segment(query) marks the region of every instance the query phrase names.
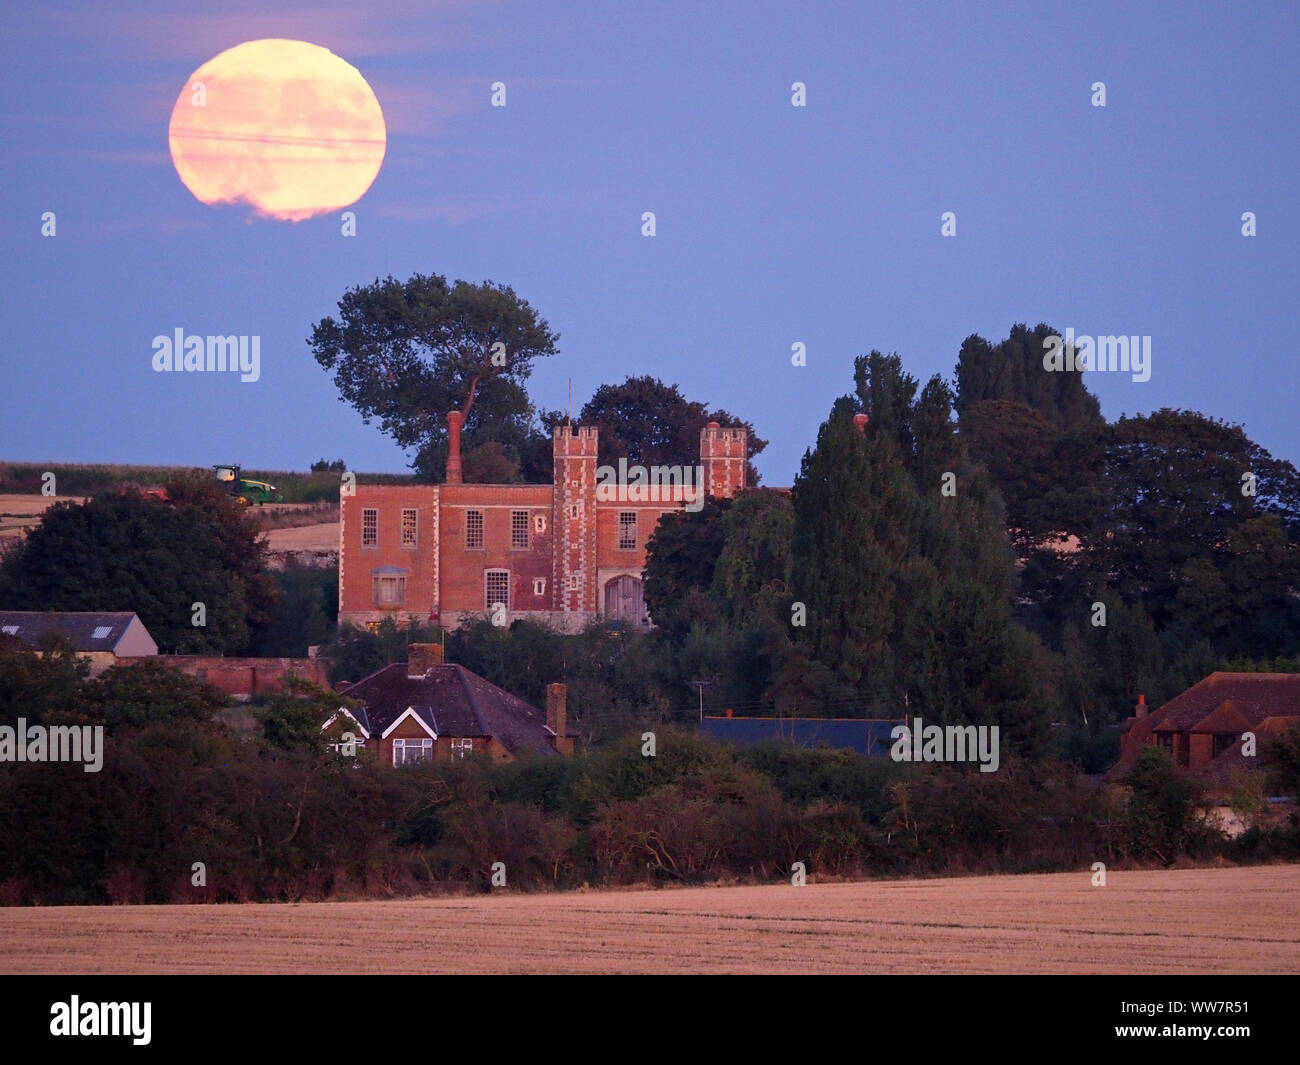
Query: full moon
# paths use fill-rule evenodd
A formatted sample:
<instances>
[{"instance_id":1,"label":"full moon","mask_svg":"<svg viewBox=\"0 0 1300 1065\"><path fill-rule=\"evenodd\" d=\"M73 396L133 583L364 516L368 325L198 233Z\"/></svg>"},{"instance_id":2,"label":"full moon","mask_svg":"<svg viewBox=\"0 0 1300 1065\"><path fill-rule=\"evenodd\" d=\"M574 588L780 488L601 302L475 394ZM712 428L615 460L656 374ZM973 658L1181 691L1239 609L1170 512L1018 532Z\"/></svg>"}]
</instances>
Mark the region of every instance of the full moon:
<instances>
[{"instance_id":1,"label":"full moon","mask_svg":"<svg viewBox=\"0 0 1300 1065\"><path fill-rule=\"evenodd\" d=\"M261 216L296 222L350 205L366 192L379 172L385 154L386 128L378 100L358 70L326 49L303 41L265 39L240 44L215 56L196 70L178 96L169 125L169 149L179 178L196 198L206 204L248 203Z\"/></svg>"}]
</instances>

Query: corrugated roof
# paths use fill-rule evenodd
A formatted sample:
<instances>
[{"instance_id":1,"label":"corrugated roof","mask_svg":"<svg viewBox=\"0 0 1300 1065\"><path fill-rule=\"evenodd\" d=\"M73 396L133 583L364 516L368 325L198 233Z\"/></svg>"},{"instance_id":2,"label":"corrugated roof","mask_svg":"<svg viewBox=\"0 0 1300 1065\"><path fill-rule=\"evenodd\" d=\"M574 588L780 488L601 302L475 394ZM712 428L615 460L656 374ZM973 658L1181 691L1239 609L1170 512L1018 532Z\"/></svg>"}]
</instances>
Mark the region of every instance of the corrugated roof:
<instances>
[{"instance_id":1,"label":"corrugated roof","mask_svg":"<svg viewBox=\"0 0 1300 1065\"><path fill-rule=\"evenodd\" d=\"M805 748L823 746L852 749L861 754L886 755L892 744L891 731L898 722L876 719L851 719L723 717L705 717L700 725L700 733L711 738L746 745L778 738Z\"/></svg>"},{"instance_id":2,"label":"corrugated roof","mask_svg":"<svg viewBox=\"0 0 1300 1065\"><path fill-rule=\"evenodd\" d=\"M71 638L77 652L113 651L136 615L131 612L46 612L0 611L0 632L16 637L26 648L39 649L44 635L51 630L64 633Z\"/></svg>"}]
</instances>

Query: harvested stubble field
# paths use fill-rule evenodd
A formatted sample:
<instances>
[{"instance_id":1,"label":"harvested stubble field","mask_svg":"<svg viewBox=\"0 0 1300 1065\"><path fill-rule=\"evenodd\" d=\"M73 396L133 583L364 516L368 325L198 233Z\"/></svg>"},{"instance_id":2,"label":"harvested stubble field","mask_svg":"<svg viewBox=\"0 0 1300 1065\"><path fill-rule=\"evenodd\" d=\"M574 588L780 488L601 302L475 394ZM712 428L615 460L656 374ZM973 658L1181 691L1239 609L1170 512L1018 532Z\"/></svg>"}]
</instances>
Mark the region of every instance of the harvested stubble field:
<instances>
[{"instance_id":1,"label":"harvested stubble field","mask_svg":"<svg viewBox=\"0 0 1300 1065\"><path fill-rule=\"evenodd\" d=\"M1089 873L789 886L733 887L483 896L422 900L274 905L12 908L0 910L0 971L12 973L1066 973L1300 973L1300 865L1228 869L1109 873L1107 887L1092 887Z\"/></svg>"},{"instance_id":2,"label":"harvested stubble field","mask_svg":"<svg viewBox=\"0 0 1300 1065\"><path fill-rule=\"evenodd\" d=\"M57 503L64 502L84 503L87 497L73 496L59 496L49 497L37 494L28 494L0 495L0 533L11 532L26 532L39 523L45 510Z\"/></svg>"}]
</instances>

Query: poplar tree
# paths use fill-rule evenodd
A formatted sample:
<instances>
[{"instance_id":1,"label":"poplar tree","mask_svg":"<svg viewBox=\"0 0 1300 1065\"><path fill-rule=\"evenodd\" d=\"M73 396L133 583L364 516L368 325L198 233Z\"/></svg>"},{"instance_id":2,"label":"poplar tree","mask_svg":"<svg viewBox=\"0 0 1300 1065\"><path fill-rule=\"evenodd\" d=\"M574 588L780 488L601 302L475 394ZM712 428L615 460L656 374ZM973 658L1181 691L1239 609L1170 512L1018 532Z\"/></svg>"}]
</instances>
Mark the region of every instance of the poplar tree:
<instances>
[{"instance_id":1,"label":"poplar tree","mask_svg":"<svg viewBox=\"0 0 1300 1065\"><path fill-rule=\"evenodd\" d=\"M1035 639L1014 623L1010 609L1014 572L1001 501L984 468L970 460L955 430L950 387L936 376L921 391L896 356L872 352L855 362L856 397L840 399L805 459L793 493L795 524L791 597L807 602L807 628L796 636L811 659L829 668L839 683L860 696L858 713L890 717L918 714L935 723L1001 724L1006 738L1023 750L1040 745L1054 700L1044 681L1045 655ZM866 425L855 425L854 414L867 414Z\"/></svg>"}]
</instances>

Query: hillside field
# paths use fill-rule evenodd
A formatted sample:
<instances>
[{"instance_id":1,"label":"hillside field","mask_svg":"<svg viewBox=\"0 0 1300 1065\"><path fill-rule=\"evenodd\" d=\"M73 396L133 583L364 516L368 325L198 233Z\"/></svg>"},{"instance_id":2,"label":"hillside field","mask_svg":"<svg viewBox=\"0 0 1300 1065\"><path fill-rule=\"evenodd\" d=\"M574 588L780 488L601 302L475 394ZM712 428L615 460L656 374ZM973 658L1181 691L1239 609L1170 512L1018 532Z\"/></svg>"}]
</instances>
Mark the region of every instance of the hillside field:
<instances>
[{"instance_id":1,"label":"hillside field","mask_svg":"<svg viewBox=\"0 0 1300 1065\"><path fill-rule=\"evenodd\" d=\"M0 971L7 973L1054 973L1300 973L1300 865L1245 868L1109 873L1107 887L1092 887L1089 871L1061 874L822 884L498 895L415 900L268 905L0 908Z\"/></svg>"}]
</instances>

